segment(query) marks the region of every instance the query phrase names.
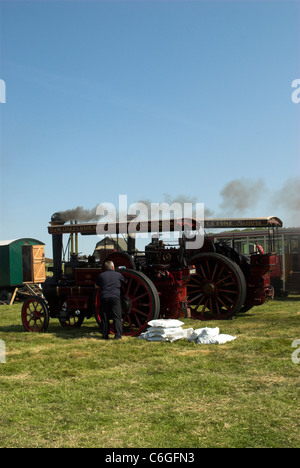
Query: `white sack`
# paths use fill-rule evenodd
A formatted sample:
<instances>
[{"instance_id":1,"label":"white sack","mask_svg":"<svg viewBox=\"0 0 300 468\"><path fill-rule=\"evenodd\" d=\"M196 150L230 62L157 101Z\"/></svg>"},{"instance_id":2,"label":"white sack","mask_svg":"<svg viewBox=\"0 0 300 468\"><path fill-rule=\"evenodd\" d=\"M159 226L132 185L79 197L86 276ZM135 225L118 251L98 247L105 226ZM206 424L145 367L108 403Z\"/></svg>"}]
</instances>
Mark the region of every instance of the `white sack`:
<instances>
[{"instance_id":1,"label":"white sack","mask_svg":"<svg viewBox=\"0 0 300 468\"><path fill-rule=\"evenodd\" d=\"M176 319L158 319L150 321L149 320L148 324L150 327L154 327L173 328L180 327L185 324L184 323Z\"/></svg>"},{"instance_id":2,"label":"white sack","mask_svg":"<svg viewBox=\"0 0 300 468\"><path fill-rule=\"evenodd\" d=\"M182 329L181 327L173 328L154 327L150 327L146 332L140 335L140 338L150 341L167 341L172 342L179 339L185 339L193 332L193 328L187 329Z\"/></svg>"},{"instance_id":3,"label":"white sack","mask_svg":"<svg viewBox=\"0 0 300 468\"><path fill-rule=\"evenodd\" d=\"M226 334L220 334L219 327L211 328L207 327L193 330L193 328L183 329L182 328L183 323L175 319L161 319L159 320L154 320L148 323L149 326L146 332L141 334L139 338L151 341L165 341L172 342L181 339L186 339L190 342L194 342L198 344L222 344L237 338Z\"/></svg>"},{"instance_id":4,"label":"white sack","mask_svg":"<svg viewBox=\"0 0 300 468\"><path fill-rule=\"evenodd\" d=\"M220 334L220 331L218 327L214 328L210 328L206 327L206 328L197 329L189 336L188 340L196 342L198 344L222 344L232 340L236 339L236 337L225 334Z\"/></svg>"},{"instance_id":5,"label":"white sack","mask_svg":"<svg viewBox=\"0 0 300 468\"><path fill-rule=\"evenodd\" d=\"M220 335L210 338L209 341L198 341L198 343L207 344L223 344L227 342L232 341L236 339L236 336L233 336L225 334L220 334Z\"/></svg>"},{"instance_id":6,"label":"white sack","mask_svg":"<svg viewBox=\"0 0 300 468\"><path fill-rule=\"evenodd\" d=\"M206 327L205 328L201 328L194 330L192 334L189 336L188 340L191 341L195 341L195 343L198 339L199 338L206 338L210 337L211 338L216 336L219 335L220 332L219 327L214 328L210 328Z\"/></svg>"},{"instance_id":7,"label":"white sack","mask_svg":"<svg viewBox=\"0 0 300 468\"><path fill-rule=\"evenodd\" d=\"M153 327L153 326L148 328L147 333L149 335L159 335L163 334L167 332L169 333L176 332L183 329L180 327L174 327L170 328L162 327Z\"/></svg>"}]
</instances>

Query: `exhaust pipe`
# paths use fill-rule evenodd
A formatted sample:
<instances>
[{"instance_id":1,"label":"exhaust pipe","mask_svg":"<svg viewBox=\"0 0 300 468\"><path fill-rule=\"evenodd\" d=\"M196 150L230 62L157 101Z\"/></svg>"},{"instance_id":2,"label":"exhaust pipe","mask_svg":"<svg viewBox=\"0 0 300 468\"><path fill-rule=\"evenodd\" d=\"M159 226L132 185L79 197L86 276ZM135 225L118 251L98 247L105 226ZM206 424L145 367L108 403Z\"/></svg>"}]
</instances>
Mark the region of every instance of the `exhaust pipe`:
<instances>
[{"instance_id":1,"label":"exhaust pipe","mask_svg":"<svg viewBox=\"0 0 300 468\"><path fill-rule=\"evenodd\" d=\"M61 213L59 212L57 212L53 214L51 218L50 224L53 226L57 225L61 225L65 224L65 220L63 218Z\"/></svg>"}]
</instances>

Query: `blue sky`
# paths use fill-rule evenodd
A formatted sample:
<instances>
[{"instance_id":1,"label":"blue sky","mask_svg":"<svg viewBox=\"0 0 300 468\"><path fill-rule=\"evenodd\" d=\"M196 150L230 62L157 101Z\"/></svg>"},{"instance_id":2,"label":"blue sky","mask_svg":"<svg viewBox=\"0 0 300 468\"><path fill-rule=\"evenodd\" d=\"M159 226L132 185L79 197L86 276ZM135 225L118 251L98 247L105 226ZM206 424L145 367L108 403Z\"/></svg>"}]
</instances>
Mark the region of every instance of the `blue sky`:
<instances>
[{"instance_id":1,"label":"blue sky","mask_svg":"<svg viewBox=\"0 0 300 468\"><path fill-rule=\"evenodd\" d=\"M46 230L53 212L82 206L88 210L103 202L118 203L118 194L127 194L129 205L141 199L163 202L166 196L175 198L181 195L205 204L213 216L280 216L286 226L300 225L299 215L293 203L284 202L282 196L288 193L299 197L299 105L292 102L292 81L300 77L299 62L299 1L289 1L6 1L0 0L0 78L6 82L6 104L0 104L1 134L0 240L30 236L46 242L46 255L51 256L51 239ZM255 194L242 212L224 198L224 187L240 180L248 193Z\"/></svg>"}]
</instances>

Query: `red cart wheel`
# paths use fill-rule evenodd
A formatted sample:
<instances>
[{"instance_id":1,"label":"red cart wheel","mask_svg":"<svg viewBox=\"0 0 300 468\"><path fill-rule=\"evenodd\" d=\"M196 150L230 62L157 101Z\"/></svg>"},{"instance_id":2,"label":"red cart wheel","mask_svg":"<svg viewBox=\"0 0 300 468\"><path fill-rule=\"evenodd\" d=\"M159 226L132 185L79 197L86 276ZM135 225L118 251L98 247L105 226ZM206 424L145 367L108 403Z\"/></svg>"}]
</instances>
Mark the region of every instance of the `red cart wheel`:
<instances>
[{"instance_id":1,"label":"red cart wheel","mask_svg":"<svg viewBox=\"0 0 300 468\"><path fill-rule=\"evenodd\" d=\"M157 290L152 281L145 275L143 273L132 270L125 270L121 273L126 279L126 283L122 288L122 300L123 335L134 336L138 335L145 330L149 321L159 317L160 307L160 302ZM101 320L99 298L99 294L96 297L96 310L95 314L97 322L101 327Z\"/></svg>"},{"instance_id":2,"label":"red cart wheel","mask_svg":"<svg viewBox=\"0 0 300 468\"><path fill-rule=\"evenodd\" d=\"M207 253L198 255L192 259L191 263L195 265L197 271L196 275L192 276L188 285L188 304L190 308L192 318L202 320L217 320L228 319L239 312L244 303L247 289L245 278L239 266L226 257L216 253Z\"/></svg>"},{"instance_id":3,"label":"red cart wheel","mask_svg":"<svg viewBox=\"0 0 300 468\"><path fill-rule=\"evenodd\" d=\"M27 299L23 304L21 314L22 322L25 330L29 332L44 332L47 330L49 323L49 312L48 307L45 301L41 298L37 296L32 296Z\"/></svg>"}]
</instances>

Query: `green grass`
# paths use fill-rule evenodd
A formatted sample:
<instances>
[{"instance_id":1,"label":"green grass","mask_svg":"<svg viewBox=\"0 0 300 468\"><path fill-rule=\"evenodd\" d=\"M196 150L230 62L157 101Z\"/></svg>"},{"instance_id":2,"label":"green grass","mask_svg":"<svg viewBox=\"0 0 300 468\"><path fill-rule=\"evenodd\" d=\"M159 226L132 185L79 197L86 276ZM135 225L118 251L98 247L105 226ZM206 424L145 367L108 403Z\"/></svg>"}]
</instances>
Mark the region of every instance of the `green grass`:
<instances>
[{"instance_id":1,"label":"green grass","mask_svg":"<svg viewBox=\"0 0 300 468\"><path fill-rule=\"evenodd\" d=\"M21 304L0 307L0 338L6 344L6 363L0 363L0 447L60 447L141 448L260 447L299 447L299 378L300 364L292 363L292 341L299 339L300 297L291 297L284 300L270 302L230 321L218 322L200 322L182 318L186 327L220 327L220 332L237 336L237 340L221 345L199 345L182 340L171 343L148 342L137 338L125 337L120 341L101 341L98 327L92 318L77 330L64 330L57 320L51 320L47 334L31 334L23 331L20 316Z\"/></svg>"}]
</instances>

